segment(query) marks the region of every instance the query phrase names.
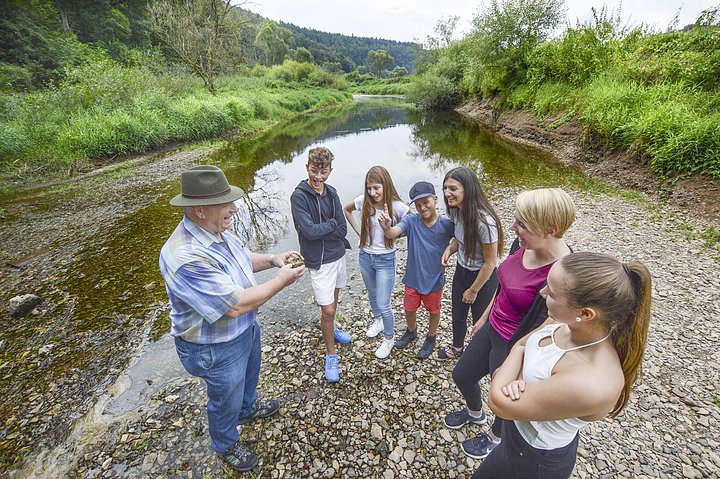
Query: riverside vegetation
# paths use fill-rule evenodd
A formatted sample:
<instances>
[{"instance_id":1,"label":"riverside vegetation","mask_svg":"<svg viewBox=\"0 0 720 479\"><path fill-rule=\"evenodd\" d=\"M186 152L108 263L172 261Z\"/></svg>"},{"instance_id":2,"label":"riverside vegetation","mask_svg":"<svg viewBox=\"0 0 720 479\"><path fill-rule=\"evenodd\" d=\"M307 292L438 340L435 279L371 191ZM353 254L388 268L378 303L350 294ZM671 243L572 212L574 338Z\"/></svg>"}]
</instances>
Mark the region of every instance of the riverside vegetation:
<instances>
[{"instance_id":1,"label":"riverside vegetation","mask_svg":"<svg viewBox=\"0 0 720 479\"><path fill-rule=\"evenodd\" d=\"M106 158L121 154L141 153L174 141L187 141L213 138L234 127L242 132L258 130L271 123L295 114L349 101L352 95L337 88L347 88L342 81L317 66L290 61L270 68L257 67L247 75L236 74L219 77L216 95L212 95L204 88L201 80L186 74L170 74L142 64L124 65L107 57L69 69L55 88L29 93L13 93L0 96L0 164L15 175L21 175L63 171L71 173L87 165L88 158Z\"/></svg>"},{"instance_id":2,"label":"riverside vegetation","mask_svg":"<svg viewBox=\"0 0 720 479\"><path fill-rule=\"evenodd\" d=\"M426 58L408 92L409 99L431 108L453 107L472 98L493 98L500 110L521 109L532 111L540 121L551 115L558 115L551 128L574 119L583 125L588 139L596 138L613 148L634 151L648 160L654 172L661 180L698 174L717 180L720 176L720 6L706 9L693 24L680 28L672 24L666 32L658 33L643 25L631 27L624 25L620 13L592 9L593 21L566 28L558 37L550 36L563 22L564 0L491 0L474 18L472 31L461 40L441 42ZM436 31L441 32L454 28L456 18L439 22Z\"/></svg>"},{"instance_id":3,"label":"riverside vegetation","mask_svg":"<svg viewBox=\"0 0 720 479\"><path fill-rule=\"evenodd\" d=\"M231 0L202 0L181 3L170 0L136 0L131 2L68 0L61 2L49 0L9 0L0 13L0 192L6 192L30 179L69 176L122 155L142 153L169 144L215 138L231 129L236 133L254 132L291 115L345 103L351 98L350 86L379 81L371 93L402 93L407 81L401 78L413 70L418 51L415 44L319 32L269 20L233 4ZM393 76L384 83L378 77Z\"/></svg>"}]
</instances>

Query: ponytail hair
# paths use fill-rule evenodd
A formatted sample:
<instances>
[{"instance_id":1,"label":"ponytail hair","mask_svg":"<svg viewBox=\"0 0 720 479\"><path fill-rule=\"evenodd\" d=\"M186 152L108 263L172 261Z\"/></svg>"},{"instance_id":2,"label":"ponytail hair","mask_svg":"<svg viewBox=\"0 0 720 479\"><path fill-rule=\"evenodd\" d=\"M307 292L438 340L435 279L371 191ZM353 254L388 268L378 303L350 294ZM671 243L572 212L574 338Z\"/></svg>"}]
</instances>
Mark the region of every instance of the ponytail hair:
<instances>
[{"instance_id":1,"label":"ponytail hair","mask_svg":"<svg viewBox=\"0 0 720 479\"><path fill-rule=\"evenodd\" d=\"M372 166L366 175L364 186L364 196L361 214L360 246L363 247L370 245L372 241L372 217L377 210L372 206L372 200L367 189L367 184L381 184L383 188L383 201L387 206L387 214L393 220L393 201L401 201L401 200L388 171L382 166ZM394 244L394 240L384 236L384 243L386 248L391 248Z\"/></svg>"},{"instance_id":2,"label":"ponytail hair","mask_svg":"<svg viewBox=\"0 0 720 479\"><path fill-rule=\"evenodd\" d=\"M617 416L627 405L631 388L640 375L642 361L646 346L651 310L651 276L649 270L641 262L622 263L610 255L590 252L578 252L561 258L560 265L569 277L565 292L569 304L576 308L592 308L596 310L599 320L605 324L619 357L624 377L624 387L614 407L610 413L611 418Z\"/></svg>"}]
</instances>

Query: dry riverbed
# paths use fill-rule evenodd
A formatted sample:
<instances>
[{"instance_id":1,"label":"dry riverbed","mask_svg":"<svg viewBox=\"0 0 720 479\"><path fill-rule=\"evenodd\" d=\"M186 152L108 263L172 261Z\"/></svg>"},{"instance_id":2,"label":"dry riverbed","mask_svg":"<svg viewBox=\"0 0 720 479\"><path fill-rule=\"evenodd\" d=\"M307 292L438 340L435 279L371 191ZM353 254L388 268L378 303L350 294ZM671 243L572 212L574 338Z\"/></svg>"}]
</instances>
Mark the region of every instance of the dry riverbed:
<instances>
[{"instance_id":1,"label":"dry riverbed","mask_svg":"<svg viewBox=\"0 0 720 479\"><path fill-rule=\"evenodd\" d=\"M284 405L279 415L244 427L240 432L261 457L255 477L453 477L468 478L478 463L466 457L459 448L461 440L486 429L478 425L452 432L442 426L442 416L463 404L451 378L452 363L414 358L419 342L380 361L373 356L377 341L364 338L369 313L354 251L348 260L353 272L340 308L342 324L354 334L354 343L340 348L341 383L331 386L322 378L323 351L306 276L260 313L264 331L264 358L259 389L264 396L280 398ZM688 216L680 229L677 214L660 207L582 192L571 192L578 205L578 219L565 238L576 249L613 253L624 260L638 259L646 263L654 275L653 317L643 377L621 417L594 423L583 432L579 460L573 477L720 477L720 409L717 396L720 389L720 331L716 326L720 308L718 258L687 226L708 227ZM148 399L135 409L116 414L92 405L99 396L109 403L120 388L111 386L131 358L146 349L147 327L154 316L167 314L164 304L148 304L132 325L108 329L103 335L83 337L82 332L41 329L42 317L61 311L74 312L68 304L46 304L24 324L30 324L37 335L21 352L6 334L1 345L4 410L0 440L30 454L23 461L4 468L11 477L229 477L233 476L209 450L203 383L182 373L147 380L154 388ZM185 167L202 157L202 151L179 154L126 166L131 175L98 175L77 182L93 189L93 202L80 198L68 204L53 199L46 207L5 206L7 219L0 224L3 300L39 284L54 284L61 275L72 274L73 257L87 239L158 194L149 188L155 181L176 178ZM104 362L90 361L87 370L70 371L43 388L35 377L63 360L64 342L101 355ZM494 202L508 229L516 190L496 190ZM447 290L438 343L448 343L451 335ZM400 287L394 297L398 334L404 329ZM69 440L54 453L38 456L37 451L60 444L68 436ZM19 333L24 327L14 319L4 318ZM400 271L404 270L405 248L400 243ZM93 416L79 423L77 419L90 410ZM40 347L50 343L56 345L40 354ZM421 315L421 332L428 323ZM18 434L10 440L8 430Z\"/></svg>"}]
</instances>

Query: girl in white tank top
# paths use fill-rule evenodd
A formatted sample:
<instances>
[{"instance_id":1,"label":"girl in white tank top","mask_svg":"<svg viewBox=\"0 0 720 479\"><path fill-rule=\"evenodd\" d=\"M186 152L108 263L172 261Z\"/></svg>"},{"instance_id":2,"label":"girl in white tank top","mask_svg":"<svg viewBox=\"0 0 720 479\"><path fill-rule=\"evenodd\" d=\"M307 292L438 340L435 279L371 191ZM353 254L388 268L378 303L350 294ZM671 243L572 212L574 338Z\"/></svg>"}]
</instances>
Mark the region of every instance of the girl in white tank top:
<instances>
[{"instance_id":1,"label":"girl in white tank top","mask_svg":"<svg viewBox=\"0 0 720 479\"><path fill-rule=\"evenodd\" d=\"M590 422L619 414L626 405L631 387L636 380L646 345L650 314L651 277L646 267L637 261L626 265L607 255L585 252L567 255L554 265L549 273L546 287L541 290L548 306L549 320L538 329L516 343L506 360L493 377L489 395L489 406L497 416L515 421L504 425L502 442L491 452L472 478L529 477L566 478L571 474L576 458L578 432Z\"/></svg>"}]
</instances>

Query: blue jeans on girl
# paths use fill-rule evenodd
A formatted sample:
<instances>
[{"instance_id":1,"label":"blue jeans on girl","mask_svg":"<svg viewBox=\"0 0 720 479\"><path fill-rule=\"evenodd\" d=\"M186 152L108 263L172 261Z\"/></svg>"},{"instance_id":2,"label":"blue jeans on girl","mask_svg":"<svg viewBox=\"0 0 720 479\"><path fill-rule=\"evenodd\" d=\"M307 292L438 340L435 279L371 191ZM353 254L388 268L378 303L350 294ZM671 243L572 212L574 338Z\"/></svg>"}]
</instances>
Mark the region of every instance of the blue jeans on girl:
<instances>
[{"instance_id":1,"label":"blue jeans on girl","mask_svg":"<svg viewBox=\"0 0 720 479\"><path fill-rule=\"evenodd\" d=\"M394 317L391 305L391 295L395 283L396 261L396 256L395 252L383 254L371 254L361 250L359 253L359 263L361 274L368 292L368 297L373 316L374 318L382 317L384 328L384 333L386 337L392 337L394 334Z\"/></svg>"}]
</instances>

